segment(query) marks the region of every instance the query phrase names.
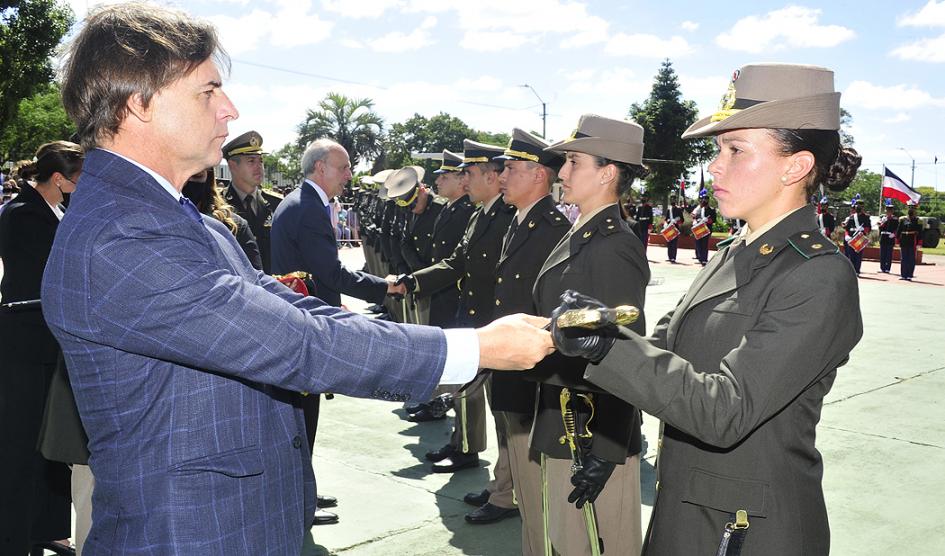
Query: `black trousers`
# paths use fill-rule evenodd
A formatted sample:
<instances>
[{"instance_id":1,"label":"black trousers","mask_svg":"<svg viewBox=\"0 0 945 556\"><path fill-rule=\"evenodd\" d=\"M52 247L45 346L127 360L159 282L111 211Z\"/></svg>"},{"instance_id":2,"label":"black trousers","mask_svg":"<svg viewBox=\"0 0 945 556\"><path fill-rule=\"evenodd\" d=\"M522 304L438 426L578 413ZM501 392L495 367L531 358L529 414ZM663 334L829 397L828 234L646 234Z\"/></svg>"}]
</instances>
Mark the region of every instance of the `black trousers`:
<instances>
[{"instance_id":1,"label":"black trousers","mask_svg":"<svg viewBox=\"0 0 945 556\"><path fill-rule=\"evenodd\" d=\"M880 241L880 270L884 272L889 272L891 268L893 260L893 253L896 239L885 236L881 236Z\"/></svg>"},{"instance_id":2,"label":"black trousers","mask_svg":"<svg viewBox=\"0 0 945 556\"><path fill-rule=\"evenodd\" d=\"M855 251L845 240L844 245L844 252L847 257L851 262L857 274L860 274L860 271L862 263L862 253Z\"/></svg>"},{"instance_id":3,"label":"black trousers","mask_svg":"<svg viewBox=\"0 0 945 556\"><path fill-rule=\"evenodd\" d=\"M676 260L678 245L678 238L667 243L667 256L670 261L675 262Z\"/></svg>"},{"instance_id":4,"label":"black trousers","mask_svg":"<svg viewBox=\"0 0 945 556\"><path fill-rule=\"evenodd\" d=\"M711 234L699 239L695 239L695 250L698 261L704 265L708 260L708 251L709 241Z\"/></svg>"},{"instance_id":5,"label":"black trousers","mask_svg":"<svg viewBox=\"0 0 945 556\"><path fill-rule=\"evenodd\" d=\"M914 271L916 264L916 248L915 244L909 245L908 244L904 246L901 245L901 262L900 266L901 270L901 276L904 278L914 278Z\"/></svg>"}]
</instances>

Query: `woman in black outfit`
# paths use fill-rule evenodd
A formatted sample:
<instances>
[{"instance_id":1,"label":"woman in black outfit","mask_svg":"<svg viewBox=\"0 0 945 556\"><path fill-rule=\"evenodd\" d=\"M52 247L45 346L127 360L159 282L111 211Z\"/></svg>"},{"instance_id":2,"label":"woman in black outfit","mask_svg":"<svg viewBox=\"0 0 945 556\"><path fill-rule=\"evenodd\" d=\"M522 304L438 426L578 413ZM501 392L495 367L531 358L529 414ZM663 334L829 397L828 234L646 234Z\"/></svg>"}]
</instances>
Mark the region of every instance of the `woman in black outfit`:
<instances>
[{"instance_id":1,"label":"woman in black outfit","mask_svg":"<svg viewBox=\"0 0 945 556\"><path fill-rule=\"evenodd\" d=\"M0 463L0 553L14 556L27 554L32 546L56 543L56 550L68 545L71 526L69 487L70 473L66 464L46 461L37 450L37 442L49 385L58 360L59 348L44 320L39 304L41 280L57 227L63 214L63 196L74 191L84 160L83 149L73 143L58 141L42 145L37 152L35 162L21 169L20 194L0 213L0 255L4 270L0 288L0 335L4 340L3 363L0 367L0 445L4 451Z\"/></svg>"}]
</instances>

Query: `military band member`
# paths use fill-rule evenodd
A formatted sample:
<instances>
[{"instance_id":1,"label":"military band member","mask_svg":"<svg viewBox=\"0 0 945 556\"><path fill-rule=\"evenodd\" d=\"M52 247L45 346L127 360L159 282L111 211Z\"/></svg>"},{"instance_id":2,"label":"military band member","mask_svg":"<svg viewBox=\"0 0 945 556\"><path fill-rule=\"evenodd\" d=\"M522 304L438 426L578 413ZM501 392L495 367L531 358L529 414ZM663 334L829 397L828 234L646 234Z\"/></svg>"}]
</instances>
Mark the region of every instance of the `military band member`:
<instances>
[{"instance_id":1,"label":"military band member","mask_svg":"<svg viewBox=\"0 0 945 556\"><path fill-rule=\"evenodd\" d=\"M859 275L862 263L862 253L855 250L849 243L858 233L868 234L871 229L871 225L869 216L863 209L863 202L858 193L850 201L851 209L851 213L844 222L843 225L845 231L844 238L844 253L851 262L857 275Z\"/></svg>"},{"instance_id":2,"label":"military band member","mask_svg":"<svg viewBox=\"0 0 945 556\"><path fill-rule=\"evenodd\" d=\"M544 475L547 541L559 555L593 555L601 537L606 554L639 554L641 542L640 458L642 446L639 410L582 379L590 361L580 357L566 357L556 353L546 358L529 376L541 379L531 440L532 447L541 452ZM563 183L564 201L578 204L582 215L545 260L534 286L535 303L540 315L550 315L560 302L559 297L567 289L583 289L605 298L610 306L632 305L642 309L651 272L641 243L621 216L617 200L628 192L635 179L647 175L642 163L643 130L637 123L584 114L572 138L555 144L549 149L567 154L559 176ZM587 490L572 483L572 465L579 461L601 495L596 499L595 518L588 517L589 510L578 509L570 502ZM560 440L566 436L563 404L574 417L578 434L585 436L577 440L575 452ZM641 334L646 330L642 316L632 327ZM588 532L593 524L597 533Z\"/></svg>"},{"instance_id":3,"label":"military band member","mask_svg":"<svg viewBox=\"0 0 945 556\"><path fill-rule=\"evenodd\" d=\"M922 240L923 225L916 214L916 206L914 201L908 201L908 215L902 218L898 226L898 232L901 254L901 279L909 281L913 280L918 248L921 244Z\"/></svg>"},{"instance_id":4,"label":"military band member","mask_svg":"<svg viewBox=\"0 0 945 556\"><path fill-rule=\"evenodd\" d=\"M504 166L503 162L492 158L503 153L505 148L465 139L464 143L463 176L472 201L481 204L469 219L463 238L450 257L424 269L401 277L408 290L422 296L428 296L444 289L453 289L460 283L460 301L456 324L461 326L490 321L495 307L495 271L500 253L502 241L512 219L515 208L504 203L499 188L499 176ZM479 466L478 453L485 449L486 439L485 398L481 387L466 391L454 406L457 415L455 428L450 443L439 450L428 455L434 461L433 472L448 473Z\"/></svg>"},{"instance_id":5,"label":"military band member","mask_svg":"<svg viewBox=\"0 0 945 556\"><path fill-rule=\"evenodd\" d=\"M546 258L570 227L570 222L556 208L550 193L563 160L561 154L543 150L550 145L540 138L516 127L509 145L498 159L505 160L505 168L500 176L501 190L505 201L516 208L516 213L504 237L495 280L495 316L519 313L537 314L532 294L535 280ZM497 488L467 495L466 501L478 505L478 509L466 515L466 520L472 523L488 523L522 512L522 554L544 555L541 503L540 468L538 454L529 448L529 436L535 408L536 382L519 379L510 381L496 373L490 377L489 401L495 420L499 452L494 472ZM514 488L516 506L510 486Z\"/></svg>"},{"instance_id":6,"label":"military band member","mask_svg":"<svg viewBox=\"0 0 945 556\"><path fill-rule=\"evenodd\" d=\"M711 238L711 230L716 218L716 211L709 204L708 193L706 189L702 189L699 193L699 205L694 208L691 214L694 226L700 223L704 223L708 226L710 233L699 239L695 239L695 248L696 258L702 266L706 266L708 259L709 243Z\"/></svg>"},{"instance_id":7,"label":"military band member","mask_svg":"<svg viewBox=\"0 0 945 556\"><path fill-rule=\"evenodd\" d=\"M886 213L879 221L880 242L880 272L885 273L889 273L893 262L893 253L898 234L899 220L894 213L895 210L892 199L886 199L885 205Z\"/></svg>"},{"instance_id":8,"label":"military band member","mask_svg":"<svg viewBox=\"0 0 945 556\"><path fill-rule=\"evenodd\" d=\"M829 200L827 196L822 196L819 203L817 213L818 228L819 228L822 234L828 238L831 238L836 225L836 221L834 216L829 209Z\"/></svg>"},{"instance_id":9,"label":"military band member","mask_svg":"<svg viewBox=\"0 0 945 556\"><path fill-rule=\"evenodd\" d=\"M648 195L644 192L641 196L641 202L636 208L636 213L634 217L637 223L637 234L643 245L645 253L648 246L649 234L652 228L653 220L653 208L649 201Z\"/></svg>"},{"instance_id":10,"label":"military band member","mask_svg":"<svg viewBox=\"0 0 945 556\"><path fill-rule=\"evenodd\" d=\"M268 274L272 274L271 263L271 243L270 238L273 214L282 200L280 195L264 190L261 186L264 177L262 155L265 154L262 147L263 139L257 131L249 131L232 140L221 148L231 174L231 181L224 193L224 198L229 205L233 207L238 215L247 220L254 235L261 255L263 271Z\"/></svg>"},{"instance_id":11,"label":"military band member","mask_svg":"<svg viewBox=\"0 0 945 556\"><path fill-rule=\"evenodd\" d=\"M717 254L695 280L677 307L658 323L649 338L621 329L620 339L602 336L566 338L560 329L552 330L558 350L600 362L588 367L584 378L663 420L657 463L657 491L643 554L647 556L684 556L714 554L813 555L828 555L830 532L822 487L823 463L814 441L824 399L863 331L857 280L836 247L818 232L815 212L806 199L822 186L839 192L849 185L859 167L860 156L840 144L840 94L833 91L833 72L824 68L783 64L757 64L736 71L720 110L690 126L682 138L715 136L720 152L709 168L722 215L747 220L745 232ZM595 306L592 301L571 296L560 309Z\"/></svg>"},{"instance_id":12,"label":"military band member","mask_svg":"<svg viewBox=\"0 0 945 556\"><path fill-rule=\"evenodd\" d=\"M678 228L684 221L684 215L686 211L685 203L678 203L676 195L672 195L670 199L670 203L667 209L667 214L664 223L664 229L672 225ZM676 263L676 260L679 235L667 243L667 258L669 262Z\"/></svg>"},{"instance_id":13,"label":"military band member","mask_svg":"<svg viewBox=\"0 0 945 556\"><path fill-rule=\"evenodd\" d=\"M734 218L736 219L728 219L729 229L729 236L735 236L739 234L743 228L745 224L745 220Z\"/></svg>"}]
</instances>

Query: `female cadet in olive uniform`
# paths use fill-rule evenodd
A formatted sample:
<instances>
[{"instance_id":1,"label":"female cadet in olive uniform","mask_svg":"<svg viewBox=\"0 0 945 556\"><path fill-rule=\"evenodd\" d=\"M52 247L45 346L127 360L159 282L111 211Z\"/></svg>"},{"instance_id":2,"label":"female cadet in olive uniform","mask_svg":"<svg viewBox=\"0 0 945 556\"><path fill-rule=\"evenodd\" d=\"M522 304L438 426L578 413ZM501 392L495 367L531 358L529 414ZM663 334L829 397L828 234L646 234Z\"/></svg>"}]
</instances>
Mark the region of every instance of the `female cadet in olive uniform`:
<instances>
[{"instance_id":1,"label":"female cadet in olive uniform","mask_svg":"<svg viewBox=\"0 0 945 556\"><path fill-rule=\"evenodd\" d=\"M820 67L768 64L745 66L735 73L721 110L691 126L682 137L716 136L721 151L711 166L715 195L723 216L747 220L747 228L700 273L675 310L662 319L648 339L624 330L621 340L599 335L575 339L556 334L557 349L601 361L587 371L585 378L663 421L656 499L643 553L650 555L734 554L776 556L829 554L829 530L821 482L824 467L814 439L824 397L862 334L857 281L850 264L819 231L814 208L807 204L809 194L823 185L836 192L845 188L856 173L861 157L839 143L839 93L834 92L832 71ZM562 309L593 303L585 300L562 303Z\"/></svg>"},{"instance_id":2,"label":"female cadet in olive uniform","mask_svg":"<svg viewBox=\"0 0 945 556\"><path fill-rule=\"evenodd\" d=\"M545 359L534 371L541 379L532 436L532 447L542 453L548 541L557 553L569 555L593 554L588 518L570 503L572 454L569 446L559 441L565 434L562 407L562 393L571 397L571 407L593 437L583 443L581 457L585 469L593 469L603 490L596 504L596 528L607 554L637 554L641 545L639 461L641 446L639 410L582 379L588 360L577 357L566 357L556 353ZM563 291L572 288L592 292L612 305L631 305L642 308L650 273L641 241L622 218L617 200L628 192L633 181L646 173L641 165L644 132L638 124L584 114L572 138L548 147L567 156L559 176L563 180L564 201L579 205L581 217L551 253L539 273L534 289L535 303L540 315L551 315ZM633 327L642 334L646 328L642 318Z\"/></svg>"}]
</instances>

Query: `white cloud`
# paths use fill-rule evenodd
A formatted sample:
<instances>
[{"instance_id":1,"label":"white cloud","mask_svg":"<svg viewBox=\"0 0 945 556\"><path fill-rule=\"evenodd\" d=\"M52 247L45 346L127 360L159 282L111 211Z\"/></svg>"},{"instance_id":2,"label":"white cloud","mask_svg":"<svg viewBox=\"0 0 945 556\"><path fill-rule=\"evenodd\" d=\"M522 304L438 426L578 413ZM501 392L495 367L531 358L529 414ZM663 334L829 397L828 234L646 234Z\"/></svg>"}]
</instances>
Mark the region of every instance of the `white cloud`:
<instances>
[{"instance_id":1,"label":"white cloud","mask_svg":"<svg viewBox=\"0 0 945 556\"><path fill-rule=\"evenodd\" d=\"M723 95L726 91L731 77L722 75L700 77L681 73L678 77L683 98L687 100L695 100L702 114L716 110Z\"/></svg>"},{"instance_id":2,"label":"white cloud","mask_svg":"<svg viewBox=\"0 0 945 556\"><path fill-rule=\"evenodd\" d=\"M680 27L684 30L690 32L696 31L700 27L699 23L688 20L681 22Z\"/></svg>"},{"instance_id":3,"label":"white cloud","mask_svg":"<svg viewBox=\"0 0 945 556\"><path fill-rule=\"evenodd\" d=\"M614 67L582 75L580 79L574 79L565 90L564 94L582 98L582 104L587 104L587 100L592 98L595 105L601 104L601 97L611 96L621 99L628 109L633 101L645 99L649 92L652 84L649 79L641 79L632 69L623 67Z\"/></svg>"},{"instance_id":4,"label":"white cloud","mask_svg":"<svg viewBox=\"0 0 945 556\"><path fill-rule=\"evenodd\" d=\"M267 40L272 45L280 47L291 47L315 44L323 41L331 35L334 23L323 20L315 13L308 14L312 2L298 1L300 2L283 2L281 7L275 12L269 12L256 8L249 13L238 17L223 15L212 16L208 19L215 24L224 48L233 56L256 49L260 42Z\"/></svg>"},{"instance_id":5,"label":"white cloud","mask_svg":"<svg viewBox=\"0 0 945 556\"><path fill-rule=\"evenodd\" d=\"M455 82L455 86L457 90L464 91L487 92L495 92L500 90L505 84L499 79L492 76L482 76L475 79L468 79L462 78Z\"/></svg>"},{"instance_id":6,"label":"white cloud","mask_svg":"<svg viewBox=\"0 0 945 556\"><path fill-rule=\"evenodd\" d=\"M789 48L833 47L856 36L853 30L839 25L822 25L818 23L822 10L796 6L788 7L770 12L764 16L751 15L737 21L730 30L717 36L715 41L718 46L731 50L753 53L771 52Z\"/></svg>"},{"instance_id":7,"label":"white cloud","mask_svg":"<svg viewBox=\"0 0 945 556\"><path fill-rule=\"evenodd\" d=\"M945 27L945 0L939 2L935 0L931 0L917 12L905 15L900 17L897 23L900 26L929 27Z\"/></svg>"},{"instance_id":8,"label":"white cloud","mask_svg":"<svg viewBox=\"0 0 945 556\"><path fill-rule=\"evenodd\" d=\"M321 5L328 11L344 17L356 19L367 18L377 18L384 14L387 10L397 7L402 7L405 3L401 0L322 0Z\"/></svg>"},{"instance_id":9,"label":"white cloud","mask_svg":"<svg viewBox=\"0 0 945 556\"><path fill-rule=\"evenodd\" d=\"M398 31L394 31L372 40L368 41L370 48L378 52L394 53L398 53L417 50L430 45L434 43L429 31L436 26L437 18L430 16L423 21L419 27L408 34Z\"/></svg>"},{"instance_id":10,"label":"white cloud","mask_svg":"<svg viewBox=\"0 0 945 556\"><path fill-rule=\"evenodd\" d=\"M911 116L905 113L901 112L896 114L892 117L881 120L885 123L890 124L902 123L911 120Z\"/></svg>"},{"instance_id":11,"label":"white cloud","mask_svg":"<svg viewBox=\"0 0 945 556\"><path fill-rule=\"evenodd\" d=\"M535 42L536 37L531 37L521 34L504 31L477 31L471 30L466 32L460 42L460 46L467 49L484 52L496 52L508 49L516 48L527 42Z\"/></svg>"},{"instance_id":12,"label":"white cloud","mask_svg":"<svg viewBox=\"0 0 945 556\"><path fill-rule=\"evenodd\" d=\"M339 40L339 44L342 46L353 49L359 49L364 48L365 45L361 42L355 39L347 38Z\"/></svg>"},{"instance_id":13,"label":"white cloud","mask_svg":"<svg viewBox=\"0 0 945 556\"><path fill-rule=\"evenodd\" d=\"M632 56L646 58L679 58L692 52L692 48L684 37L674 36L668 39L663 39L654 35L646 34L632 34L618 33L609 39L604 49L605 53L614 56Z\"/></svg>"},{"instance_id":14,"label":"white cloud","mask_svg":"<svg viewBox=\"0 0 945 556\"><path fill-rule=\"evenodd\" d=\"M924 38L895 48L891 53L892 56L905 60L909 60L929 62L945 62L945 33L939 36L932 38Z\"/></svg>"},{"instance_id":15,"label":"white cloud","mask_svg":"<svg viewBox=\"0 0 945 556\"><path fill-rule=\"evenodd\" d=\"M936 98L913 85L909 86L902 84L891 86L882 86L873 84L866 81L859 80L851 83L843 93L842 98L844 106L856 106L868 109L909 110L926 106L945 106L945 98Z\"/></svg>"}]
</instances>

